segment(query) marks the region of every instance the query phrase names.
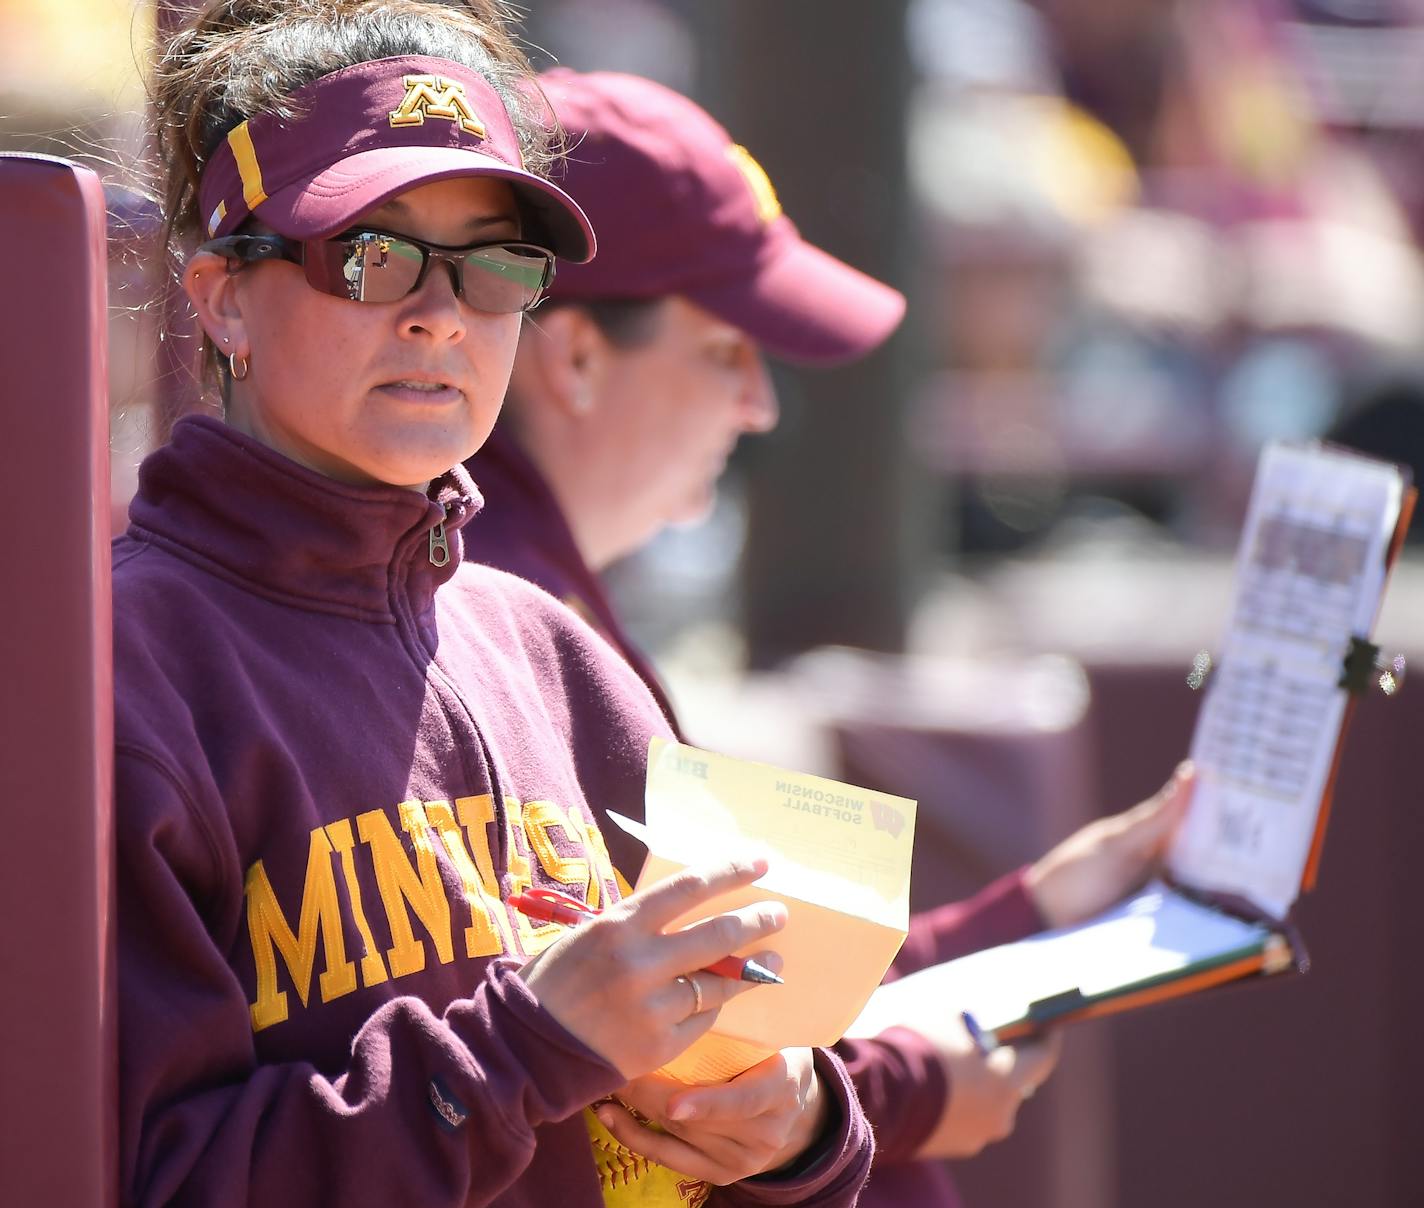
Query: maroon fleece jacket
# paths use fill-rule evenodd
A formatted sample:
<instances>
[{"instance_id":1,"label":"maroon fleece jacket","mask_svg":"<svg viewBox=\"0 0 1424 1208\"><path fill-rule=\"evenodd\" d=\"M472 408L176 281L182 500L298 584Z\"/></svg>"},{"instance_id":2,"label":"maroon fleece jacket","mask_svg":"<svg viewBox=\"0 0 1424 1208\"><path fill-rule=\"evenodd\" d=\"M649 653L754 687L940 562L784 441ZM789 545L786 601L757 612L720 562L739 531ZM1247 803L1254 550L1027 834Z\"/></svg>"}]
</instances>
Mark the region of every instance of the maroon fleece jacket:
<instances>
[{"instance_id":1,"label":"maroon fleece jacket","mask_svg":"<svg viewBox=\"0 0 1424 1208\"><path fill-rule=\"evenodd\" d=\"M672 706L649 661L627 636L596 573L586 563L551 488L505 426L500 426L467 465L487 503L469 531L467 556L532 581L579 613L608 639L650 688L675 732L680 730ZM953 1208L960 1202L943 1165L913 1159L943 1112L950 1092L944 1068L931 1045L915 1032L898 1027L871 1039L843 1041L836 1049L845 1060L876 1137L876 1162L860 1203L875 1208ZM909 935L886 980L984 948L1024 938L1045 927L1017 872L1001 879L971 899L912 916Z\"/></svg>"},{"instance_id":2,"label":"maroon fleece jacket","mask_svg":"<svg viewBox=\"0 0 1424 1208\"><path fill-rule=\"evenodd\" d=\"M519 977L520 964L552 935L506 907L508 895L532 884L556 887L598 905L619 892L598 824L604 810L640 810L648 739L668 728L641 682L584 623L524 582L465 560L461 530L480 502L462 469L435 481L429 493L340 485L207 418L180 420L171 442L144 461L129 530L114 547L121 1175L125 1205L466 1208L481 1204L590 1207L604 1202L581 1109L621 1084L619 1073L552 1019ZM818 1052L817 1067L841 1122L805 1175L747 1181L713 1192L713 1204L852 1204L870 1163L871 1136L839 1060Z\"/></svg>"}]
</instances>

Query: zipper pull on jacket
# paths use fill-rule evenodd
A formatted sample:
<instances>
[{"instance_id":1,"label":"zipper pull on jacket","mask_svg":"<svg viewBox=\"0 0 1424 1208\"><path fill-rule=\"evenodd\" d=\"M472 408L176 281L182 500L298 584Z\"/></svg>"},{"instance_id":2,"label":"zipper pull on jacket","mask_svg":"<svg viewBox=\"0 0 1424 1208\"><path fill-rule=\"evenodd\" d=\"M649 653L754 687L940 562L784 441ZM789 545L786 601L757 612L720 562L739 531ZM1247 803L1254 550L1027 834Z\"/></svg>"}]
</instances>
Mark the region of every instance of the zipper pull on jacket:
<instances>
[{"instance_id":1,"label":"zipper pull on jacket","mask_svg":"<svg viewBox=\"0 0 1424 1208\"><path fill-rule=\"evenodd\" d=\"M450 559L450 552L447 538L445 532L445 522L444 517L431 529L429 535L429 560L432 565L438 568L447 565Z\"/></svg>"}]
</instances>

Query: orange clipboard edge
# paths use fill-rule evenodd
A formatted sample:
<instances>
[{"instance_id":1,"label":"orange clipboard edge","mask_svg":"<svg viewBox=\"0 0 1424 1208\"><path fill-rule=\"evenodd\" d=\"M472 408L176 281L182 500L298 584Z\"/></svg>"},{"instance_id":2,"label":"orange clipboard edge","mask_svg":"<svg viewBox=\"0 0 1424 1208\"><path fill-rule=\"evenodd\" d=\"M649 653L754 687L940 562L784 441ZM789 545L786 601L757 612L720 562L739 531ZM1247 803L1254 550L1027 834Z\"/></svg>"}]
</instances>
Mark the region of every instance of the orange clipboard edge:
<instances>
[{"instance_id":1,"label":"orange clipboard edge","mask_svg":"<svg viewBox=\"0 0 1424 1208\"><path fill-rule=\"evenodd\" d=\"M1324 839L1333 803L1334 791L1343 753L1344 739L1354 712L1357 701L1353 696L1347 706L1341 726L1341 737L1335 749L1330 771L1317 815L1317 822L1310 850L1303 873L1299 893L1309 892L1315 888L1323 852ZM1405 488L1401 502L1399 515L1386 556L1386 566L1392 569L1400 553L1411 522L1418 495L1418 488L1412 485Z\"/></svg>"},{"instance_id":2,"label":"orange clipboard edge","mask_svg":"<svg viewBox=\"0 0 1424 1208\"><path fill-rule=\"evenodd\" d=\"M1095 1001L1042 1021L1022 1020L1007 1025L996 1031L980 1030L988 1043L1009 1044L1034 1036L1047 1026L1105 1017L1186 996L1253 976L1267 976L1290 971L1295 961L1288 940L1276 934L1266 943L1261 952L1180 978L1154 984L1135 991Z\"/></svg>"}]
</instances>

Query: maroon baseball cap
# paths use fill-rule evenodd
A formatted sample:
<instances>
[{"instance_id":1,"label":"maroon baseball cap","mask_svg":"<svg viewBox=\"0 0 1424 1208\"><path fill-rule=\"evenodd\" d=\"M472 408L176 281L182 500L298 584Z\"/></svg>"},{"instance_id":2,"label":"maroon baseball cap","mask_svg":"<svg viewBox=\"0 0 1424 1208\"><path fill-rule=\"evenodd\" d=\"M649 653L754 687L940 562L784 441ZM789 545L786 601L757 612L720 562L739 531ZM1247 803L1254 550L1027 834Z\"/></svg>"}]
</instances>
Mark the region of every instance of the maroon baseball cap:
<instances>
[{"instance_id":1,"label":"maroon baseball cap","mask_svg":"<svg viewBox=\"0 0 1424 1208\"><path fill-rule=\"evenodd\" d=\"M518 140L501 99L482 75L458 62L410 55L365 62L324 75L290 94L291 119L268 112L253 116L230 131L204 166L198 202L209 238L233 233L250 213L281 235L297 239L323 238L340 232L366 211L415 186L455 177L482 176L505 180L512 186L530 226L523 237L549 248L565 261L582 261L592 256L595 243L589 220L564 190L524 168Z\"/></svg>"},{"instance_id":2,"label":"maroon baseball cap","mask_svg":"<svg viewBox=\"0 0 1424 1208\"><path fill-rule=\"evenodd\" d=\"M679 294L749 334L771 353L792 361L829 364L853 360L870 352L888 337L902 319L906 299L897 291L807 243L781 208L769 179L747 150L734 143L723 127L694 102L648 79L617 73L581 73L555 68L538 79L568 138L569 152L554 178L584 207L598 232L600 254L589 263L561 267L549 296L566 300L653 298Z\"/></svg>"}]
</instances>

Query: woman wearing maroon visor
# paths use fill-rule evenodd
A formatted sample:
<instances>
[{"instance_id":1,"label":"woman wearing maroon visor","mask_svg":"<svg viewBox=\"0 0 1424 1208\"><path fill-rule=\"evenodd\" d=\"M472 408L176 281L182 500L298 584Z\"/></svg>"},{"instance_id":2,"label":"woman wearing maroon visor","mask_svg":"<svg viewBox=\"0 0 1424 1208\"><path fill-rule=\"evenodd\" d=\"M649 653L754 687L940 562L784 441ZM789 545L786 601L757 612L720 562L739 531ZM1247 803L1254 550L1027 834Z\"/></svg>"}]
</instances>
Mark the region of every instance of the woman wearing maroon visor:
<instances>
[{"instance_id":1,"label":"woman wearing maroon visor","mask_svg":"<svg viewBox=\"0 0 1424 1208\"><path fill-rule=\"evenodd\" d=\"M122 1203L136 1206L600 1206L624 1175L594 1117L709 1028L722 1002L748 987L703 971L730 950L761 945L785 923L779 904L755 905L666 936L662 930L685 910L761 875L759 863L706 867L621 902L602 811L640 808L648 740L668 727L643 684L590 630L540 591L466 559L464 529L481 501L461 463L486 439L504 395L523 316L550 282L554 256L586 260L594 239L581 209L538 173L548 159L542 120L528 109L528 66L505 32L502 5L421 0L227 0L206 5L163 46L154 84L173 246L216 373L224 418L187 417L146 463L114 564ZM871 1137L841 1062L828 1052L792 1049L766 1062L735 1087L688 1090L674 1103L686 1126L653 1154L681 1174L663 1203L852 1204L870 1163ZM534 886L571 893L603 914L571 934L511 911L508 897ZM619 864L634 860L608 833Z\"/></svg>"},{"instance_id":2,"label":"woman wearing maroon visor","mask_svg":"<svg viewBox=\"0 0 1424 1208\"><path fill-rule=\"evenodd\" d=\"M676 724L653 669L625 635L599 580L599 572L673 522L694 519L707 510L728 455L740 435L772 429L778 412L762 353L813 366L847 362L868 354L891 334L904 312L902 295L805 242L779 206L773 187L753 157L699 106L656 83L628 75L556 70L540 82L574 149L555 176L590 214L601 236L597 259L561 270L546 304L522 334L508 404L498 429L468 465L489 502L473 527L472 556L536 582L590 619L638 671ZM924 1208L958 1203L944 1167L924 1159L968 1156L1011 1131L1019 1105L1050 1075L1057 1054L1053 1041L982 1055L951 1008L935 1000L906 1013L901 1027L840 1046L877 1135L877 1158L861 1204ZM1006 877L973 899L916 916L891 976L1087 917L1145 879L1182 812L1187 796L1174 781L1157 799L1084 829L1030 867ZM635 1150L646 1131L621 1112L614 1132ZM679 1122L658 1117L657 1124L676 1132Z\"/></svg>"}]
</instances>

